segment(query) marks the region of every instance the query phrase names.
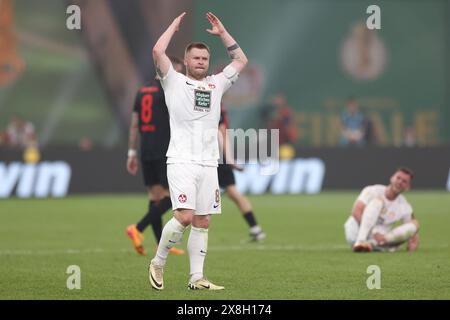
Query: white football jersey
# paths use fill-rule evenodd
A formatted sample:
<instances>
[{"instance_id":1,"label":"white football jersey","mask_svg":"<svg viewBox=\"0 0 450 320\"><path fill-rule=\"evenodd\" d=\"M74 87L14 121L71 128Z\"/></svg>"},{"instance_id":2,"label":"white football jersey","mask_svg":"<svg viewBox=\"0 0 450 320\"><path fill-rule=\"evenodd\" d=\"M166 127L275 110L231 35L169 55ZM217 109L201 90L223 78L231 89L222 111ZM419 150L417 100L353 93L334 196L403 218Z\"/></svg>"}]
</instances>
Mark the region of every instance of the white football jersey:
<instances>
[{"instance_id":1,"label":"white football jersey","mask_svg":"<svg viewBox=\"0 0 450 320\"><path fill-rule=\"evenodd\" d=\"M168 73L161 81L170 118L170 128L171 136L167 154L167 163L196 163L208 166L217 166L219 156L218 133L218 126L220 118L221 100L224 93L233 83L225 76L223 72L215 75L209 76L200 81L193 80L182 74L175 71L171 64Z\"/></svg>"},{"instance_id":2,"label":"white football jersey","mask_svg":"<svg viewBox=\"0 0 450 320\"><path fill-rule=\"evenodd\" d=\"M375 198L379 198L383 200L383 207L380 215L378 219L377 224L378 225L390 226L399 221L402 221L403 223L411 221L413 211L411 206L403 195L398 195L393 201L386 199L385 193L387 186L381 185L372 185L364 188L360 194L357 200L361 201L367 205L371 200Z\"/></svg>"}]
</instances>

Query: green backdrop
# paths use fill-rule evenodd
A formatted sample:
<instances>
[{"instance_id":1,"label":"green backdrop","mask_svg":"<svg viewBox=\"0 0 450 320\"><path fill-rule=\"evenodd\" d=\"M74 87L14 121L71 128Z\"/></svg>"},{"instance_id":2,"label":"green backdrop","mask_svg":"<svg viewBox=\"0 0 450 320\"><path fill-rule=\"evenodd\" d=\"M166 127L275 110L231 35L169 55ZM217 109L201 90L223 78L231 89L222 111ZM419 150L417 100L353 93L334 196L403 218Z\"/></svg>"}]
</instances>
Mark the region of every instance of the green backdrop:
<instances>
[{"instance_id":1,"label":"green backdrop","mask_svg":"<svg viewBox=\"0 0 450 320\"><path fill-rule=\"evenodd\" d=\"M295 0L277 0L215 1L195 0L195 40L204 41L210 45L213 51L212 64L217 65L227 62L226 51L219 39L214 39L204 31L210 26L203 14L208 11L216 13L247 54L251 63L249 75L244 74L225 100L229 110L232 126L245 128L262 126L258 116L261 108L274 94L284 93L295 112L295 120L299 128L298 145L335 145L339 137L339 115L344 108L345 99L350 95L357 97L363 110L372 120L376 134L376 142L380 145L401 145L405 127L413 127L419 145L447 144L450 140L450 130L445 127L450 118L448 93L449 85L449 22L450 10L449 1L442 0L422 1L375 1L381 9L381 30L368 32L365 23L369 15L365 11L374 1ZM355 36L354 29L358 22L364 26L361 37Z\"/></svg>"}]
</instances>

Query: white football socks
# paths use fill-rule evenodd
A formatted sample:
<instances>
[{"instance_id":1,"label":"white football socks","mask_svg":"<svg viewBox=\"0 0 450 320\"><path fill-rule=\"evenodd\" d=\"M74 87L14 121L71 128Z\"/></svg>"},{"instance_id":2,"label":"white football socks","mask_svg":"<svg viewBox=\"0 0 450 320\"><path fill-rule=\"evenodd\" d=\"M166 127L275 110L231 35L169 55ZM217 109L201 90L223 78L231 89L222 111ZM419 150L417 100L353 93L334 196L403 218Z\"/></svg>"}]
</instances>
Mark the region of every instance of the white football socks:
<instances>
[{"instance_id":1,"label":"white football socks","mask_svg":"<svg viewBox=\"0 0 450 320\"><path fill-rule=\"evenodd\" d=\"M392 230L385 235L386 244L389 245L398 245L410 239L417 231L417 227L414 223L410 222L408 222L397 227Z\"/></svg>"},{"instance_id":2,"label":"white football socks","mask_svg":"<svg viewBox=\"0 0 450 320\"><path fill-rule=\"evenodd\" d=\"M190 263L190 281L194 282L202 278L203 278L203 271L204 261L206 256L208 243L208 229L193 227L192 225L187 245L189 255Z\"/></svg>"},{"instance_id":3,"label":"white football socks","mask_svg":"<svg viewBox=\"0 0 450 320\"><path fill-rule=\"evenodd\" d=\"M262 232L262 228L258 225L254 226L250 228L250 233L253 234L258 234Z\"/></svg>"},{"instance_id":4,"label":"white football socks","mask_svg":"<svg viewBox=\"0 0 450 320\"><path fill-rule=\"evenodd\" d=\"M367 240L369 233L376 223L380 214L381 210L383 206L383 203L381 199L373 199L368 203L363 212L357 237L356 242L363 242Z\"/></svg>"},{"instance_id":5,"label":"white football socks","mask_svg":"<svg viewBox=\"0 0 450 320\"><path fill-rule=\"evenodd\" d=\"M187 228L181 224L174 216L172 219L167 222L163 229L161 238L158 247L156 255L153 260L154 263L161 266L165 265L169 251L175 244L180 242L182 238L184 231Z\"/></svg>"}]
</instances>

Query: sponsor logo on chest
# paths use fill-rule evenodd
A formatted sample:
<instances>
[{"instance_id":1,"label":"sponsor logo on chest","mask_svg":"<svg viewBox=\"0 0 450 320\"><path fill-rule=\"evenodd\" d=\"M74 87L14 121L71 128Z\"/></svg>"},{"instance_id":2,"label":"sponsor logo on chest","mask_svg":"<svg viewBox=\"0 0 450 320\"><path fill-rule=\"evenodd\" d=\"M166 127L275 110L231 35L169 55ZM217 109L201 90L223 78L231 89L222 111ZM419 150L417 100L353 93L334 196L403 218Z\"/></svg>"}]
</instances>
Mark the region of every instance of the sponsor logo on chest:
<instances>
[{"instance_id":1,"label":"sponsor logo on chest","mask_svg":"<svg viewBox=\"0 0 450 320\"><path fill-rule=\"evenodd\" d=\"M208 90L207 90L203 87L198 87L198 88L194 90L194 109L195 111L204 112L210 112L211 108L211 96L212 92Z\"/></svg>"}]
</instances>

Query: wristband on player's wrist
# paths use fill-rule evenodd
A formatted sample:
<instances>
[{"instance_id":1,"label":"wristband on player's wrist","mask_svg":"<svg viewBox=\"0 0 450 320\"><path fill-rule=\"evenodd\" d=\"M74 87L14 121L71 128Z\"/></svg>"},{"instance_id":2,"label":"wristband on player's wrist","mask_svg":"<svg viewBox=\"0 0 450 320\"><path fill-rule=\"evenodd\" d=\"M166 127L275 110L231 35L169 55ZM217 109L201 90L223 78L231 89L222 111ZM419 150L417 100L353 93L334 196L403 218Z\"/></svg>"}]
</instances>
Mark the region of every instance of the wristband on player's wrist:
<instances>
[{"instance_id":1,"label":"wristband on player's wrist","mask_svg":"<svg viewBox=\"0 0 450 320\"><path fill-rule=\"evenodd\" d=\"M128 152L128 157L135 157L137 154L136 150L132 149L129 149Z\"/></svg>"}]
</instances>

